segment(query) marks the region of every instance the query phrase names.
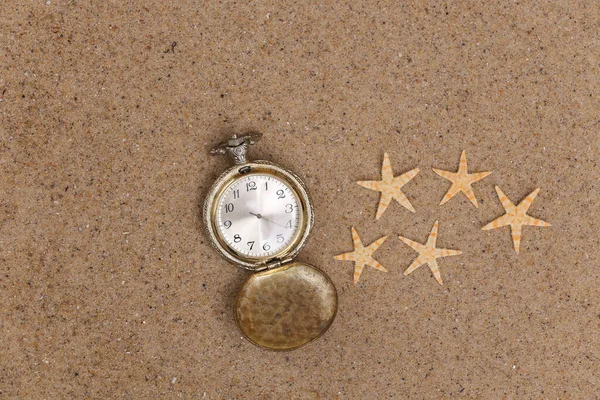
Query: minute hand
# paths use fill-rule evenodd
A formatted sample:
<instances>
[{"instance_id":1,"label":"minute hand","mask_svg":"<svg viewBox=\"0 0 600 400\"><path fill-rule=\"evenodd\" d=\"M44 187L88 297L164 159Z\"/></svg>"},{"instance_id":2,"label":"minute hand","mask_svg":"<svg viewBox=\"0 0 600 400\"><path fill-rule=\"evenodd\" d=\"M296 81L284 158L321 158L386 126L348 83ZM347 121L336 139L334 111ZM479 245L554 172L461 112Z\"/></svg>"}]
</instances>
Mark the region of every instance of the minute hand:
<instances>
[{"instance_id":1,"label":"minute hand","mask_svg":"<svg viewBox=\"0 0 600 400\"><path fill-rule=\"evenodd\" d=\"M250 212L250 214L258 218L259 219L264 219L269 222L282 227L284 228L288 228L287 227L276 222L266 217L261 214L257 214L257 213Z\"/></svg>"},{"instance_id":2,"label":"minute hand","mask_svg":"<svg viewBox=\"0 0 600 400\"><path fill-rule=\"evenodd\" d=\"M264 219L269 222L284 228L285 228L287 227L274 221L264 216L262 216L262 219Z\"/></svg>"}]
</instances>

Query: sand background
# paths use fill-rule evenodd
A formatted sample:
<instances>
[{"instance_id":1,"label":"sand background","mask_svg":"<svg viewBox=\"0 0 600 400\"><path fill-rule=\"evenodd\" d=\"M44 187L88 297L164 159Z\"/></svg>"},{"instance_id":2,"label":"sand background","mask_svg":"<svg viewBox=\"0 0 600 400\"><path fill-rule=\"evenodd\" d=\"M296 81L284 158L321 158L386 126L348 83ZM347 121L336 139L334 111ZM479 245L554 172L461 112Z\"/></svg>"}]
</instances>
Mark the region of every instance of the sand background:
<instances>
[{"instance_id":1,"label":"sand background","mask_svg":"<svg viewBox=\"0 0 600 400\"><path fill-rule=\"evenodd\" d=\"M380 399L387 398L592 398L598 395L600 344L599 192L600 120L600 4L592 1L429 2L327 2L153 1L3 0L0 23L0 398ZM303 349L285 354L260 350L242 338L232 318L233 297L249 273L225 263L209 245L200 220L201 203L212 182L231 162L224 157L209 157L208 151L229 134L255 130L265 135L251 151L252 157L282 164L299 174L309 186L316 210L315 230L299 259L321 267L334 281L339 291L339 314L328 334ZM479 228L504 212L493 190L497 183L515 203L539 186L541 190L529 213L552 223L550 228L525 227L519 256L514 252L508 228L484 232ZM357 186L355 180L378 179L384 151L389 153L396 175L418 166L422 171L404 188L417 213L393 204L378 222L374 219L379 194ZM439 218L439 246L461 249L464 255L439 260L445 286L438 285L425 266L407 277L401 274L417 254L396 237L400 234L422 242ZM462 194L441 207L437 205L450 185L430 168L456 170L461 150L466 149L470 171L494 171L491 176L473 186L481 206L476 210ZM365 242L391 235L374 256L389 270L388 274L367 267L357 287L352 282L352 263L333 261L333 255L352 250L350 227L355 226Z\"/></svg>"}]
</instances>

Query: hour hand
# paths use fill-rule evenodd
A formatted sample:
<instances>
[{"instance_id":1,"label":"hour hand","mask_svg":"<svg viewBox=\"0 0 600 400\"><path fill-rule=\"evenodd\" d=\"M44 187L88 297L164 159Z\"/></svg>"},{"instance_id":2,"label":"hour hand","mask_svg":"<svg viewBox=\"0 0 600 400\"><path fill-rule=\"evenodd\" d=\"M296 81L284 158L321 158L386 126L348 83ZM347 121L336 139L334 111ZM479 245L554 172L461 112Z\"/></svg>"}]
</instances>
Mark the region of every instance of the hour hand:
<instances>
[{"instance_id":1,"label":"hour hand","mask_svg":"<svg viewBox=\"0 0 600 400\"><path fill-rule=\"evenodd\" d=\"M263 218L261 214L257 214L255 213L249 212L250 214L258 218L259 219Z\"/></svg>"}]
</instances>

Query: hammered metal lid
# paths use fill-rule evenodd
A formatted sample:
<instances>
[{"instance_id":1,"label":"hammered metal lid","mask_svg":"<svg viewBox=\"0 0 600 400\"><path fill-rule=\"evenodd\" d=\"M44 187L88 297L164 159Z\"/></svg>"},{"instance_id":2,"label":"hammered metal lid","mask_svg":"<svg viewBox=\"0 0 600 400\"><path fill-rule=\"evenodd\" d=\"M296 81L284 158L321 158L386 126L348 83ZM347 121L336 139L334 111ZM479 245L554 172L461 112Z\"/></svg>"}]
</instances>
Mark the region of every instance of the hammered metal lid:
<instances>
[{"instance_id":1,"label":"hammered metal lid","mask_svg":"<svg viewBox=\"0 0 600 400\"><path fill-rule=\"evenodd\" d=\"M293 262L280 267L253 274L239 291L235 307L236 322L246 337L255 344L271 350L291 350L302 346L320 337L331 326L337 311L337 294L334 284L326 274L312 265L298 262Z\"/></svg>"}]
</instances>

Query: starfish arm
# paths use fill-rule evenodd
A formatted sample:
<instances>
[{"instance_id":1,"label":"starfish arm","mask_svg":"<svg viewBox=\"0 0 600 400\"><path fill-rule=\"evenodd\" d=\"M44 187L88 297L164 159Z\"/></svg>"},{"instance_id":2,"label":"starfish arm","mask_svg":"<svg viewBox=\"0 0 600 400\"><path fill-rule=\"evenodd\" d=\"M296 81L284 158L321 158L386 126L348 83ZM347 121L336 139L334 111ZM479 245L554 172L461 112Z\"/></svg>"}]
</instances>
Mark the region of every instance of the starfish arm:
<instances>
[{"instance_id":1,"label":"starfish arm","mask_svg":"<svg viewBox=\"0 0 600 400\"><path fill-rule=\"evenodd\" d=\"M466 150L463 150L461 154L459 165L459 173L462 172L467 172L467 165Z\"/></svg>"},{"instance_id":2,"label":"starfish arm","mask_svg":"<svg viewBox=\"0 0 600 400\"><path fill-rule=\"evenodd\" d=\"M362 273L364 266L365 265L361 262L356 262L354 271L353 280L354 284L357 284Z\"/></svg>"},{"instance_id":3,"label":"starfish arm","mask_svg":"<svg viewBox=\"0 0 600 400\"><path fill-rule=\"evenodd\" d=\"M525 225L529 225L539 227L546 227L551 226L551 224L545 221L532 217L528 215L524 215L526 216L523 216L523 224Z\"/></svg>"},{"instance_id":4,"label":"starfish arm","mask_svg":"<svg viewBox=\"0 0 600 400\"><path fill-rule=\"evenodd\" d=\"M392 197L391 192L390 194L388 190L383 190L381 193L377 211L376 216L376 220L378 220L383 214L389 205L392 199Z\"/></svg>"},{"instance_id":5,"label":"starfish arm","mask_svg":"<svg viewBox=\"0 0 600 400\"><path fill-rule=\"evenodd\" d=\"M435 257L438 258L444 257L461 255L463 251L458 250L448 249L435 249Z\"/></svg>"},{"instance_id":6,"label":"starfish arm","mask_svg":"<svg viewBox=\"0 0 600 400\"><path fill-rule=\"evenodd\" d=\"M374 253L377 249L387 238L387 236L384 236L380 238L368 245L367 248L371 253Z\"/></svg>"},{"instance_id":7,"label":"starfish arm","mask_svg":"<svg viewBox=\"0 0 600 400\"><path fill-rule=\"evenodd\" d=\"M394 179L393 175L393 171L391 165L388 154L384 152L384 158L382 166L382 170L381 174L382 176L382 180L386 182L390 182Z\"/></svg>"},{"instance_id":8,"label":"starfish arm","mask_svg":"<svg viewBox=\"0 0 600 400\"><path fill-rule=\"evenodd\" d=\"M435 248L438 234L439 221L436 220L429 235L426 245L428 247Z\"/></svg>"},{"instance_id":9,"label":"starfish arm","mask_svg":"<svg viewBox=\"0 0 600 400\"><path fill-rule=\"evenodd\" d=\"M521 201L517 207L518 212L524 214L525 214L531 205L541 188L537 188L532 192L522 201Z\"/></svg>"},{"instance_id":10,"label":"starfish arm","mask_svg":"<svg viewBox=\"0 0 600 400\"><path fill-rule=\"evenodd\" d=\"M461 191L460 187L457 183L453 183L452 185L442 200L439 205L443 205L445 203L457 194L457 193Z\"/></svg>"},{"instance_id":11,"label":"starfish arm","mask_svg":"<svg viewBox=\"0 0 600 400\"><path fill-rule=\"evenodd\" d=\"M363 187L374 191L381 191L381 181L359 181L356 183Z\"/></svg>"},{"instance_id":12,"label":"starfish arm","mask_svg":"<svg viewBox=\"0 0 600 400\"><path fill-rule=\"evenodd\" d=\"M476 199L475 195L470 185L465 185L461 190L465 195L471 202L477 209L478 207L478 203Z\"/></svg>"},{"instance_id":13,"label":"starfish arm","mask_svg":"<svg viewBox=\"0 0 600 400\"><path fill-rule=\"evenodd\" d=\"M428 263L428 265L433 275L440 285L443 285L443 281L441 277L441 272L440 274L438 263L437 265L437 260L434 259Z\"/></svg>"},{"instance_id":14,"label":"starfish arm","mask_svg":"<svg viewBox=\"0 0 600 400\"><path fill-rule=\"evenodd\" d=\"M371 257L367 257L369 258L359 260L355 262L354 278L354 283L357 283L363 271L365 265L371 266L373 268L383 272L388 272L386 268L384 268L381 264Z\"/></svg>"},{"instance_id":15,"label":"starfish arm","mask_svg":"<svg viewBox=\"0 0 600 400\"><path fill-rule=\"evenodd\" d=\"M520 224L512 224L511 227L511 234L514 246L516 253L519 253L522 233L522 225Z\"/></svg>"},{"instance_id":16,"label":"starfish arm","mask_svg":"<svg viewBox=\"0 0 600 400\"><path fill-rule=\"evenodd\" d=\"M411 180L420 172L419 168L415 168L395 178L394 179L394 184L398 185L400 188Z\"/></svg>"},{"instance_id":17,"label":"starfish arm","mask_svg":"<svg viewBox=\"0 0 600 400\"><path fill-rule=\"evenodd\" d=\"M393 198L401 205L410 211L414 213L416 212L416 211L408 199L403 192L399 189L397 189L393 195Z\"/></svg>"},{"instance_id":18,"label":"starfish arm","mask_svg":"<svg viewBox=\"0 0 600 400\"><path fill-rule=\"evenodd\" d=\"M450 181L454 182L457 174L447 171L434 168L432 168L435 173Z\"/></svg>"},{"instance_id":19,"label":"starfish arm","mask_svg":"<svg viewBox=\"0 0 600 400\"><path fill-rule=\"evenodd\" d=\"M490 175L493 172L488 171L486 172L481 172L477 173L469 174L469 179L471 183L474 183L479 181Z\"/></svg>"},{"instance_id":20,"label":"starfish arm","mask_svg":"<svg viewBox=\"0 0 600 400\"><path fill-rule=\"evenodd\" d=\"M349 253L345 253L338 255L334 256L334 259L338 260L347 261L354 261L356 260L356 256L355 252L347 252Z\"/></svg>"},{"instance_id":21,"label":"starfish arm","mask_svg":"<svg viewBox=\"0 0 600 400\"><path fill-rule=\"evenodd\" d=\"M494 186L500 201L506 211L512 210L515 206L514 205L511 201L501 190L498 186Z\"/></svg>"},{"instance_id":22,"label":"starfish arm","mask_svg":"<svg viewBox=\"0 0 600 400\"><path fill-rule=\"evenodd\" d=\"M489 223L482 228L482 230L489 230L498 228L510 225L512 218L508 214L504 214L504 215L500 217Z\"/></svg>"},{"instance_id":23,"label":"starfish arm","mask_svg":"<svg viewBox=\"0 0 600 400\"><path fill-rule=\"evenodd\" d=\"M406 244L418 252L421 252L424 248L425 250L425 246L422 244L401 236L398 237Z\"/></svg>"},{"instance_id":24,"label":"starfish arm","mask_svg":"<svg viewBox=\"0 0 600 400\"><path fill-rule=\"evenodd\" d=\"M425 261L424 257L420 256L418 256L403 273L405 277L411 273L422 265L423 265Z\"/></svg>"},{"instance_id":25,"label":"starfish arm","mask_svg":"<svg viewBox=\"0 0 600 400\"><path fill-rule=\"evenodd\" d=\"M364 247L364 246L358 234L358 233L354 227L351 227L353 243L355 249Z\"/></svg>"},{"instance_id":26,"label":"starfish arm","mask_svg":"<svg viewBox=\"0 0 600 400\"><path fill-rule=\"evenodd\" d=\"M382 266L378 261L371 257L369 257L366 263L366 265L368 265L374 268L383 272L388 272L387 269Z\"/></svg>"}]
</instances>

